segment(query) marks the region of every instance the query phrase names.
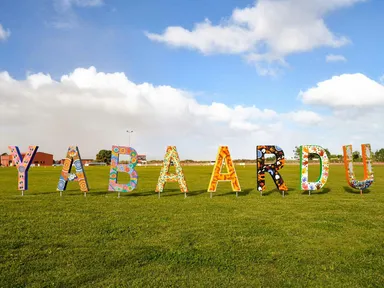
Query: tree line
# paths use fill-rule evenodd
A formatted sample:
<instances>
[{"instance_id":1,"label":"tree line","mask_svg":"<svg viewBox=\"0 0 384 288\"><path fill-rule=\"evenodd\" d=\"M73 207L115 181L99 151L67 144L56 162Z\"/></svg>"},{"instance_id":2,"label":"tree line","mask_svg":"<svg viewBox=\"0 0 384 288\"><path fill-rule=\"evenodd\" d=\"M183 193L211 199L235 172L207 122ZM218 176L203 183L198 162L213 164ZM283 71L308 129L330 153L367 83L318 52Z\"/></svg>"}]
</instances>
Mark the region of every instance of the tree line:
<instances>
[{"instance_id":1,"label":"tree line","mask_svg":"<svg viewBox=\"0 0 384 288\"><path fill-rule=\"evenodd\" d=\"M111 161L111 150L100 150L96 156L96 162L101 162L105 163L109 165ZM325 151L331 163L332 162L343 162L343 155L339 154L333 154L325 147ZM378 162L384 162L384 147L372 153L373 161ZM360 151L353 151L353 160L357 162L362 162L362 156ZM257 161L254 159L234 159L233 162L236 163L254 163ZM190 159L186 159L181 161L181 163L208 163L212 161L195 161ZM298 160L300 159L300 147L296 145L294 151L293 149L295 159ZM146 162L150 164L162 163L164 160L151 160ZM319 157L318 155L310 153L308 157L310 161ZM127 163L127 161L121 161L121 163ZM7 155L7 153L3 153L0 155Z\"/></svg>"},{"instance_id":2,"label":"tree line","mask_svg":"<svg viewBox=\"0 0 384 288\"><path fill-rule=\"evenodd\" d=\"M332 162L343 162L343 155L339 154L331 154L331 153L328 148L324 148L325 151L331 163ZM378 162L384 162L384 148L380 148L382 149L377 150L374 152L372 154L373 161ZM362 156L360 151L356 151L352 152L353 160L357 162L361 162L362 160ZM295 149L293 151L295 155L295 158L299 160L300 156L300 147L295 145ZM311 153L308 156L309 160L312 160L319 157L318 155Z\"/></svg>"},{"instance_id":3,"label":"tree line","mask_svg":"<svg viewBox=\"0 0 384 288\"><path fill-rule=\"evenodd\" d=\"M111 150L100 150L96 157L96 161L105 163L110 164L111 156ZM343 162L343 154L332 154L327 147L325 151L331 163L332 162ZM384 162L384 147L372 153L373 161L378 162ZM362 156L360 151L353 151L353 160L357 162L362 162ZM257 161L254 159L236 159L232 161L235 163L254 163ZM300 159L300 147L296 145L294 150L293 150L296 161ZM189 159L180 161L183 163L197 163L195 162L204 163L208 163L212 161L196 161ZM311 153L308 155L309 160L313 160L320 157L318 155ZM162 163L162 160L151 160L146 163Z\"/></svg>"}]
</instances>

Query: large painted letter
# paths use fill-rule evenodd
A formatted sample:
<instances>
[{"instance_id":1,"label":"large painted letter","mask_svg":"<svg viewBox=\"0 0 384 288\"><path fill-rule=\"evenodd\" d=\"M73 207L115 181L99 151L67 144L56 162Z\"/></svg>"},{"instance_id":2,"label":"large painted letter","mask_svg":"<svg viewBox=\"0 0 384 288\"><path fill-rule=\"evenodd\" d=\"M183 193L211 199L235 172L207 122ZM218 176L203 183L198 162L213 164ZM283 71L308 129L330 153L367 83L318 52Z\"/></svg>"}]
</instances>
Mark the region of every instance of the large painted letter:
<instances>
[{"instance_id":1,"label":"large painted letter","mask_svg":"<svg viewBox=\"0 0 384 288\"><path fill-rule=\"evenodd\" d=\"M325 184L328 178L329 170L329 160L326 151L321 147L317 145L304 145L300 147L300 170L301 184L300 186L301 190L306 190L308 191L321 189ZM316 154L320 156L320 175L316 182L308 182L308 170L309 154Z\"/></svg>"},{"instance_id":2,"label":"large painted letter","mask_svg":"<svg viewBox=\"0 0 384 288\"><path fill-rule=\"evenodd\" d=\"M352 145L347 145L343 146L344 162L345 169L346 171L346 175L347 181L351 187L357 189L361 191L370 187L374 180L373 171L371 161L371 148L370 144L361 144L362 151L362 155L364 168L364 180L360 181L356 180L355 177L353 167L353 158Z\"/></svg>"},{"instance_id":3,"label":"large painted letter","mask_svg":"<svg viewBox=\"0 0 384 288\"><path fill-rule=\"evenodd\" d=\"M112 146L110 175L109 180L109 191L127 192L131 192L136 188L138 181L138 175L135 167L138 161L137 157L137 153L135 149L130 147L118 146ZM117 184L118 176L118 172L124 172L129 174L130 178L130 182L127 184ZM129 164L119 164L119 155L130 155L130 159Z\"/></svg>"},{"instance_id":4,"label":"large painted letter","mask_svg":"<svg viewBox=\"0 0 384 288\"><path fill-rule=\"evenodd\" d=\"M59 180L57 188L58 191L65 191L68 181L74 181L79 182L80 190L85 193L89 191L88 183L84 169L82 163L79 150L77 146L69 146L66 157L64 162L62 171ZM72 165L74 165L77 173L70 173L71 171Z\"/></svg>"},{"instance_id":5,"label":"large painted letter","mask_svg":"<svg viewBox=\"0 0 384 288\"><path fill-rule=\"evenodd\" d=\"M277 189L283 192L289 190L285 183L278 171L284 167L285 161L284 152L280 147L276 146L268 146L262 145L264 146L257 146L257 188L260 193L266 189L265 182L265 173L268 172L272 177L276 185ZM265 154L274 154L276 158L276 162L273 164L265 164Z\"/></svg>"},{"instance_id":6,"label":"large painted letter","mask_svg":"<svg viewBox=\"0 0 384 288\"><path fill-rule=\"evenodd\" d=\"M181 192L185 193L189 191L188 190L186 182L180 162L179 156L176 149L176 146L168 146L166 152L164 159L163 164L155 191L156 192L162 192L167 181L168 182L178 182ZM171 160L172 160L174 167L175 165L176 174L170 174L169 171Z\"/></svg>"},{"instance_id":7,"label":"large painted letter","mask_svg":"<svg viewBox=\"0 0 384 288\"><path fill-rule=\"evenodd\" d=\"M236 173L234 165L231 158L228 146L220 146L217 155L216 160L211 177L208 188L208 192L216 192L217 184L218 186L218 181L231 181L232 190L237 192L241 191L240 184ZM227 168L228 173L221 173L224 160Z\"/></svg>"},{"instance_id":8,"label":"large painted letter","mask_svg":"<svg viewBox=\"0 0 384 288\"><path fill-rule=\"evenodd\" d=\"M18 171L18 190L22 190L23 191L28 190L28 171L33 160L38 149L38 146L29 146L28 151L23 158L17 146L8 146L9 149L13 160L13 162L16 166Z\"/></svg>"}]
</instances>

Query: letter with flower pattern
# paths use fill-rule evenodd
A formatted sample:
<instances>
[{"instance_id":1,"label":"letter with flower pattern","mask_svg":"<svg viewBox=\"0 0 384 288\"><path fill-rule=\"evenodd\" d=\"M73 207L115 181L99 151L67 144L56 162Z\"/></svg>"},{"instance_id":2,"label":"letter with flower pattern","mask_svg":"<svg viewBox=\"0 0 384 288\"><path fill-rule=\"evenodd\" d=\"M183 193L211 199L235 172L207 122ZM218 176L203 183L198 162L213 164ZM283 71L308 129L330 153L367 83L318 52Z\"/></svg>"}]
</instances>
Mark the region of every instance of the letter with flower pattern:
<instances>
[{"instance_id":1,"label":"letter with flower pattern","mask_svg":"<svg viewBox=\"0 0 384 288\"><path fill-rule=\"evenodd\" d=\"M113 145L111 153L111 164L109 182L109 191L125 192L129 192L133 191L136 187L138 182L138 176L137 172L134 167L138 164L137 153L135 149L131 147L119 146ZM118 176L118 172L124 172L129 174L130 178L130 182L126 184L117 184ZM130 160L128 164L119 164L119 155L130 155Z\"/></svg>"},{"instance_id":2,"label":"letter with flower pattern","mask_svg":"<svg viewBox=\"0 0 384 288\"><path fill-rule=\"evenodd\" d=\"M315 145L304 145L300 147L300 172L301 182L300 180L301 185L300 186L301 190L311 191L320 189L324 186L327 181L329 172L329 160L326 151L321 146ZM309 154L315 154L319 155L320 159L320 175L316 182L308 182L308 170Z\"/></svg>"},{"instance_id":3,"label":"letter with flower pattern","mask_svg":"<svg viewBox=\"0 0 384 288\"><path fill-rule=\"evenodd\" d=\"M17 168L18 174L18 190L28 190L28 171L38 149L38 146L29 146L28 151L23 158L17 146L8 146L9 149L12 157L13 162Z\"/></svg>"},{"instance_id":4,"label":"letter with flower pattern","mask_svg":"<svg viewBox=\"0 0 384 288\"><path fill-rule=\"evenodd\" d=\"M208 188L208 192L215 192L219 181L231 181L232 191L240 192L241 190L240 184L236 173L234 165L232 161L228 146L220 146L217 155L216 160L211 177ZM228 173L220 173L224 162L224 160L227 168Z\"/></svg>"},{"instance_id":5,"label":"letter with flower pattern","mask_svg":"<svg viewBox=\"0 0 384 288\"><path fill-rule=\"evenodd\" d=\"M88 184L85 172L83 168L79 150L77 146L70 146L67 151L67 154L63 166L59 180L57 188L58 191L65 191L68 181L74 181L79 183L80 189L83 192L88 192L89 190ZM72 165L74 165L77 173L70 173L71 171Z\"/></svg>"},{"instance_id":6,"label":"letter with flower pattern","mask_svg":"<svg viewBox=\"0 0 384 288\"><path fill-rule=\"evenodd\" d=\"M176 149L176 146L168 146L165 155L164 159L163 164L155 191L156 192L162 192L167 181L168 182L178 182L181 192L185 193L188 192L187 184L184 176L182 167L181 166L179 156ZM176 173L169 174L169 169L172 161L175 167Z\"/></svg>"},{"instance_id":7,"label":"letter with flower pattern","mask_svg":"<svg viewBox=\"0 0 384 288\"><path fill-rule=\"evenodd\" d=\"M352 145L347 145L343 146L344 164L346 172L346 176L348 184L353 188L360 190L366 189L370 187L374 180L374 176L372 166L371 152L371 148L370 144L363 144L361 145L364 170L364 180L360 181L356 180L355 178L353 166L353 158Z\"/></svg>"},{"instance_id":8,"label":"letter with flower pattern","mask_svg":"<svg viewBox=\"0 0 384 288\"><path fill-rule=\"evenodd\" d=\"M284 167L285 161L284 153L282 149L278 146L274 146L268 145L270 146L261 145L263 146L257 146L257 186L258 191L262 192L266 189L265 182L265 173L268 172L272 177L278 190L283 191L287 191L288 189L283 179L278 171ZM273 164L265 164L265 154L274 154L276 158L276 162Z\"/></svg>"}]
</instances>

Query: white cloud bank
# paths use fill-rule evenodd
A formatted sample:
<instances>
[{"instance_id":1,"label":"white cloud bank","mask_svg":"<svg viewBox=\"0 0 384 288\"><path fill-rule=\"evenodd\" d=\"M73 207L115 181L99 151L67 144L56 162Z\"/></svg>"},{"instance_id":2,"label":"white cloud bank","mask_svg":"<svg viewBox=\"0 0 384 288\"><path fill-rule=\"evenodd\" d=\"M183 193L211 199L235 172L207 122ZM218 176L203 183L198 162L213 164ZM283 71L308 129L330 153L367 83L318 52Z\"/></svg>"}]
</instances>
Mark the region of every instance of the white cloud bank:
<instances>
[{"instance_id":1,"label":"white cloud bank","mask_svg":"<svg viewBox=\"0 0 384 288\"><path fill-rule=\"evenodd\" d=\"M335 76L328 80L319 82L316 87L311 88L304 92L300 92L300 96L304 103L331 107L336 108L362 108L382 106L384 105L384 86L362 74L358 73L356 74L344 74L339 76Z\"/></svg>"},{"instance_id":2,"label":"white cloud bank","mask_svg":"<svg viewBox=\"0 0 384 288\"><path fill-rule=\"evenodd\" d=\"M285 56L290 54L310 51L316 48L325 46L335 48L348 44L350 40L345 36L341 36L329 30L325 23L324 17L335 10L349 7L359 2L365 2L365 0L284 0L259 0L251 7L235 9L229 19L223 20L215 26L207 19L200 23L195 24L194 28L189 30L179 26L168 26L162 34L146 33L147 37L154 41L165 43L174 47L185 47L197 50L206 55L219 53L243 55L247 60L255 64L260 74L265 75L275 73L276 68L286 65Z\"/></svg>"},{"instance_id":3,"label":"white cloud bank","mask_svg":"<svg viewBox=\"0 0 384 288\"><path fill-rule=\"evenodd\" d=\"M330 54L326 56L326 62L345 62L348 60L342 55L338 55Z\"/></svg>"},{"instance_id":4,"label":"white cloud bank","mask_svg":"<svg viewBox=\"0 0 384 288\"><path fill-rule=\"evenodd\" d=\"M1 23L0 25L0 41L4 41L6 40L10 37L11 33L9 29L5 29L2 25Z\"/></svg>"},{"instance_id":5,"label":"white cloud bank","mask_svg":"<svg viewBox=\"0 0 384 288\"><path fill-rule=\"evenodd\" d=\"M55 159L64 158L68 145L78 145L83 158L94 158L99 149L111 149L111 145L128 145L128 136L127 129L133 130L131 145L152 159L162 159L167 145L176 145L182 159L214 160L219 145L229 145L233 158L255 158L255 146L268 144L281 146L289 157L295 145L306 144L318 144L330 149L333 153L341 153L341 146L345 144L361 145L362 141L371 143L374 149L384 142L382 123L384 113L376 105L382 101L377 99L374 111L361 118L359 113L352 115L356 100L335 110L332 115L321 115L309 110L288 111L283 113L251 106L237 106L231 107L223 103L215 103L204 105L197 102L192 93L168 86L157 86L147 83L137 84L127 79L124 73L107 73L97 72L93 66L88 69L79 68L57 81L42 73L28 75L25 80L15 80L6 72L0 72L0 153L7 152L7 145L17 145L24 151L28 145L40 145L40 151L54 154ZM336 97L348 97L350 90L357 94L356 89L350 89L351 85L366 85L364 93L350 96L357 98L377 97L381 86L377 86L360 73L352 77L343 75L320 83L316 86L300 94L304 102L315 105L326 103L332 109L337 108ZM321 100L324 96L327 100Z\"/></svg>"}]
</instances>

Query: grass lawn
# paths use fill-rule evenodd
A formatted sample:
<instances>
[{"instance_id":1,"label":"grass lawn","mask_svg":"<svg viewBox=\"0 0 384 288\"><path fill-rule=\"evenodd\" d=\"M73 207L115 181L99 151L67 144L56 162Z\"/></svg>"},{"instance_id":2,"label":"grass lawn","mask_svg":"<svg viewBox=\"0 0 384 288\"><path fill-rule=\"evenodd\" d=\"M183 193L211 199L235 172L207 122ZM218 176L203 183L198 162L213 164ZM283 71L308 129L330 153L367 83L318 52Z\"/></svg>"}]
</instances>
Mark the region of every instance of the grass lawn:
<instances>
[{"instance_id":1,"label":"grass lawn","mask_svg":"<svg viewBox=\"0 0 384 288\"><path fill-rule=\"evenodd\" d=\"M299 166L286 166L280 171L290 190L284 198L276 190L271 178L267 175L267 190L262 197L256 190L256 166L236 167L242 191L237 198L229 183L220 183L217 191L211 200L207 189L213 166L199 167L183 167L190 192L187 198L179 191L177 183L168 183L159 200L155 190L160 167L138 167L139 183L136 191L117 197L117 192L107 192L109 167L85 167L91 190L85 198L76 183L69 183L61 198L56 190L61 167L31 168L29 174L29 189L23 198L17 188L17 173L15 168L0 168L0 287L187 287L353 287L384 287L384 166L374 166L375 181L371 188L362 195L348 187L343 166L331 166L329 179L323 191L308 193L299 190ZM310 181L314 181L320 173L310 165ZM362 166L354 168L358 178L363 178ZM128 181L128 175L122 175L118 182Z\"/></svg>"}]
</instances>

